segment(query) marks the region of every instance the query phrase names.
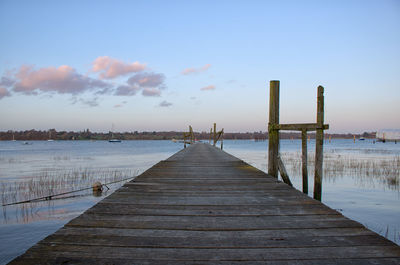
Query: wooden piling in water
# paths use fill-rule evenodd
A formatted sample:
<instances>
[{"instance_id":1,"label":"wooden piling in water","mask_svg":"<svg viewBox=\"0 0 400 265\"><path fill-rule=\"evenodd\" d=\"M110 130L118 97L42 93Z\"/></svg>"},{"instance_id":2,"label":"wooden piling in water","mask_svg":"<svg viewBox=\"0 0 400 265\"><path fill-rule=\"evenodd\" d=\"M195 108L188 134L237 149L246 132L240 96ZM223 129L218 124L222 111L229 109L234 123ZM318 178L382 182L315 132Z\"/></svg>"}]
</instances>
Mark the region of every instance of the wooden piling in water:
<instances>
[{"instance_id":1,"label":"wooden piling in water","mask_svg":"<svg viewBox=\"0 0 400 265\"><path fill-rule=\"evenodd\" d=\"M216 146L216 123L214 123L213 127L214 125L213 139L213 146Z\"/></svg>"},{"instance_id":2,"label":"wooden piling in water","mask_svg":"<svg viewBox=\"0 0 400 265\"><path fill-rule=\"evenodd\" d=\"M307 158L307 133L306 129L304 129L301 131L302 139L302 183L303 193L308 194L308 177Z\"/></svg>"},{"instance_id":3,"label":"wooden piling in water","mask_svg":"<svg viewBox=\"0 0 400 265\"><path fill-rule=\"evenodd\" d=\"M276 127L279 123L279 92L280 82L276 80L272 80L270 83L270 90L269 109L269 113L268 136L268 174L278 179L278 169L277 162L279 151L279 130L276 130Z\"/></svg>"},{"instance_id":4,"label":"wooden piling in water","mask_svg":"<svg viewBox=\"0 0 400 265\"><path fill-rule=\"evenodd\" d=\"M321 201L322 186L323 164L323 147L324 131L323 133L324 127L324 89L322 86L318 86L317 109L317 121L316 138L315 147L316 145L315 158L315 164L314 187L314 198Z\"/></svg>"}]
</instances>

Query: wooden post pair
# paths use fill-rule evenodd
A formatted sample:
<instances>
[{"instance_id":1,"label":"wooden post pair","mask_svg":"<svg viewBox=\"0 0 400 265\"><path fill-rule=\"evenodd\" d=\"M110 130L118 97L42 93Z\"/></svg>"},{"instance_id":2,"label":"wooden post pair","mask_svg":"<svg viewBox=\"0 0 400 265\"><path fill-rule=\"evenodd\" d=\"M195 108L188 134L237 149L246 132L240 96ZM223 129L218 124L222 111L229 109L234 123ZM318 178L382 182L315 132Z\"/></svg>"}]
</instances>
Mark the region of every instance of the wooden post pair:
<instances>
[{"instance_id":1,"label":"wooden post pair","mask_svg":"<svg viewBox=\"0 0 400 265\"><path fill-rule=\"evenodd\" d=\"M314 186L314 199L321 200L323 168L323 133L324 129L328 129L330 125L324 125L324 89L322 86L318 86L317 106L317 123L295 124L279 124L279 97L280 81L270 81L269 119L268 130L269 137L268 154L268 174L278 178L278 171L280 171L285 182L291 185L291 183L283 164L279 155L279 130L294 130L301 131L302 139L302 166L303 188L304 193L308 194L307 149L307 131L316 131L315 171Z\"/></svg>"},{"instance_id":2,"label":"wooden post pair","mask_svg":"<svg viewBox=\"0 0 400 265\"><path fill-rule=\"evenodd\" d=\"M217 132L216 129L216 124L215 122L213 126L214 128L213 132L211 127L210 134L210 140L211 142L211 137L213 134L213 146L217 146L216 145L219 139L221 143L221 151L223 148L223 139L224 129L220 130L222 131Z\"/></svg>"}]
</instances>

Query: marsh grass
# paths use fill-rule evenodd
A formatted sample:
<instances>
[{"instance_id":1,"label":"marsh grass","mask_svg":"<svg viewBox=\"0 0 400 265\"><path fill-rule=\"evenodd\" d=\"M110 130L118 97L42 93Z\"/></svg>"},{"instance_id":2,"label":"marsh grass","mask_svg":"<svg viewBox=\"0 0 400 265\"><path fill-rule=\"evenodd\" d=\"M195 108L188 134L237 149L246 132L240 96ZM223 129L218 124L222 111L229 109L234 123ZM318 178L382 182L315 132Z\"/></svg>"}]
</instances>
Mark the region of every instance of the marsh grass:
<instances>
[{"instance_id":1,"label":"marsh grass","mask_svg":"<svg viewBox=\"0 0 400 265\"><path fill-rule=\"evenodd\" d=\"M378 181L391 190L399 190L400 184L400 156L383 156L375 157L367 156L363 157L357 156L338 154L332 152L324 153L324 162L323 166L324 174L324 178L331 181L335 181L337 178L346 177L352 177L361 183ZM301 176L301 152L282 152L281 156L286 166L290 176ZM308 153L308 173L309 177L313 177L314 171L314 153Z\"/></svg>"},{"instance_id":2,"label":"marsh grass","mask_svg":"<svg viewBox=\"0 0 400 265\"><path fill-rule=\"evenodd\" d=\"M128 169L101 169L79 168L78 169L64 170L52 170L48 169L44 170L34 177L20 179L20 180L12 182L1 182L0 187L1 201L2 205L22 201L31 200L36 198L48 196L57 194L91 187L96 180L103 184L107 183L120 181L129 178L134 178L138 172Z\"/></svg>"}]
</instances>

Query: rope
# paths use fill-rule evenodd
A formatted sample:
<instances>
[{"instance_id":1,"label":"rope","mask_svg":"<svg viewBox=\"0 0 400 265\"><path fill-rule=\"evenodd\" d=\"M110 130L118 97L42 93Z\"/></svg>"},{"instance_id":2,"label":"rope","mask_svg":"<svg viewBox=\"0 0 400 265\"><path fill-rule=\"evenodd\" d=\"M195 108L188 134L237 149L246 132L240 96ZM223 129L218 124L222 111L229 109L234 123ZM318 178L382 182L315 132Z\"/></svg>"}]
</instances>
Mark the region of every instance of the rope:
<instances>
[{"instance_id":1,"label":"rope","mask_svg":"<svg viewBox=\"0 0 400 265\"><path fill-rule=\"evenodd\" d=\"M89 188L84 188L72 191L51 195L46 196L32 199L23 201L16 202L12 203L2 204L2 206L6 206L19 204L35 202L37 201L50 200L54 197L56 197L73 193L80 192L86 190L92 189L94 187L87 187ZM108 191L110 189L107 185L116 183L124 181L135 178L136 177L129 177L131 178L126 178L124 179L111 182L100 185L103 186L107 187Z\"/></svg>"}]
</instances>

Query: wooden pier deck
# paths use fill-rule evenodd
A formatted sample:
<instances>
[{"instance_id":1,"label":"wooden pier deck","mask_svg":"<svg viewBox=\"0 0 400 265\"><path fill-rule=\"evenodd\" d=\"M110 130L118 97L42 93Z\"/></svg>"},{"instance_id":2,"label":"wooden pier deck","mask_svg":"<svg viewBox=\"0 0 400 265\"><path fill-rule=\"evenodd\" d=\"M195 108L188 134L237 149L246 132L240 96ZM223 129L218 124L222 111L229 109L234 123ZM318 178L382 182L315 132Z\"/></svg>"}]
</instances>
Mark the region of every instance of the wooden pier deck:
<instances>
[{"instance_id":1,"label":"wooden pier deck","mask_svg":"<svg viewBox=\"0 0 400 265\"><path fill-rule=\"evenodd\" d=\"M160 162L67 224L61 229L38 243L21 256L15 259L11 264L400 264L400 247L326 206L238 159L207 144L195 144Z\"/></svg>"}]
</instances>

